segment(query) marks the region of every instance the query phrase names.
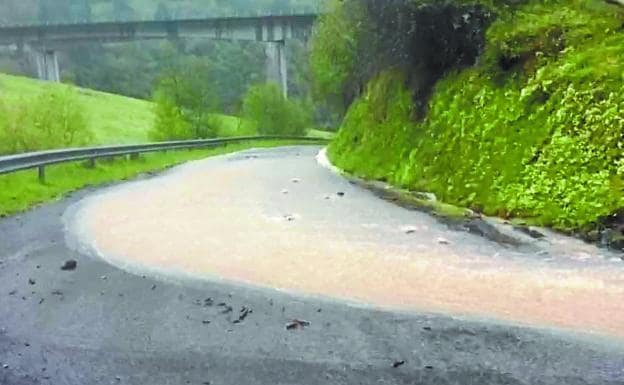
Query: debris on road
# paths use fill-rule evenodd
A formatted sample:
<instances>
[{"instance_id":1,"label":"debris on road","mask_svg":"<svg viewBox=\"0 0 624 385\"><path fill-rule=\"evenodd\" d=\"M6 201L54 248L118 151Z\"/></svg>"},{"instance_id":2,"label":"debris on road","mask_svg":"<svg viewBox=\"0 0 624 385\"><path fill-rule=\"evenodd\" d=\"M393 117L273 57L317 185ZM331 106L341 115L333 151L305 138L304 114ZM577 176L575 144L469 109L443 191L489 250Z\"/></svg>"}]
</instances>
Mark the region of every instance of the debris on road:
<instances>
[{"instance_id":1,"label":"debris on road","mask_svg":"<svg viewBox=\"0 0 624 385\"><path fill-rule=\"evenodd\" d=\"M285 215L284 218L286 221L290 222L295 220L296 219L294 215Z\"/></svg>"},{"instance_id":2,"label":"debris on road","mask_svg":"<svg viewBox=\"0 0 624 385\"><path fill-rule=\"evenodd\" d=\"M405 364L406 362L405 360L401 360L399 361L395 361L392 365L393 368L397 368Z\"/></svg>"},{"instance_id":3,"label":"debris on road","mask_svg":"<svg viewBox=\"0 0 624 385\"><path fill-rule=\"evenodd\" d=\"M291 182L297 184L301 182L301 179L297 178L293 178L292 177Z\"/></svg>"},{"instance_id":4,"label":"debris on road","mask_svg":"<svg viewBox=\"0 0 624 385\"><path fill-rule=\"evenodd\" d=\"M450 241L442 237L439 237L437 240L437 241L439 244L448 245L450 244Z\"/></svg>"},{"instance_id":5,"label":"debris on road","mask_svg":"<svg viewBox=\"0 0 624 385\"><path fill-rule=\"evenodd\" d=\"M213 306L214 301L211 297L207 297L209 298L204 299L203 305L204 307L208 307Z\"/></svg>"},{"instance_id":6,"label":"debris on road","mask_svg":"<svg viewBox=\"0 0 624 385\"><path fill-rule=\"evenodd\" d=\"M288 194L289 194L289 190L285 189L281 190L281 193L285 195Z\"/></svg>"},{"instance_id":7,"label":"debris on road","mask_svg":"<svg viewBox=\"0 0 624 385\"><path fill-rule=\"evenodd\" d=\"M203 319L202 324L206 325L211 323L211 321L209 320L204 320Z\"/></svg>"},{"instance_id":8,"label":"debris on road","mask_svg":"<svg viewBox=\"0 0 624 385\"><path fill-rule=\"evenodd\" d=\"M523 225L514 225L513 228L515 230L523 233L535 239L539 239L546 238L544 234L534 229L529 226Z\"/></svg>"},{"instance_id":9,"label":"debris on road","mask_svg":"<svg viewBox=\"0 0 624 385\"><path fill-rule=\"evenodd\" d=\"M233 310L234 309L230 306L225 306L225 309L220 313L223 314L227 314L232 312Z\"/></svg>"},{"instance_id":10,"label":"debris on road","mask_svg":"<svg viewBox=\"0 0 624 385\"><path fill-rule=\"evenodd\" d=\"M155 285L154 283L151 287L151 290L154 291L157 287L156 283Z\"/></svg>"},{"instance_id":11,"label":"debris on road","mask_svg":"<svg viewBox=\"0 0 624 385\"><path fill-rule=\"evenodd\" d=\"M36 281L34 279L30 278L29 277L28 283L31 285L35 285L36 283Z\"/></svg>"},{"instance_id":12,"label":"debris on road","mask_svg":"<svg viewBox=\"0 0 624 385\"><path fill-rule=\"evenodd\" d=\"M105 275L104 275L100 277L102 281L103 280L107 280L109 278Z\"/></svg>"},{"instance_id":13,"label":"debris on road","mask_svg":"<svg viewBox=\"0 0 624 385\"><path fill-rule=\"evenodd\" d=\"M291 330L302 329L306 327L310 326L310 322L304 320L294 319L287 324L286 327L287 330Z\"/></svg>"},{"instance_id":14,"label":"debris on road","mask_svg":"<svg viewBox=\"0 0 624 385\"><path fill-rule=\"evenodd\" d=\"M76 269L77 267L77 261L72 259L73 260L67 260L61 268L61 270L66 271L71 271Z\"/></svg>"},{"instance_id":15,"label":"debris on road","mask_svg":"<svg viewBox=\"0 0 624 385\"><path fill-rule=\"evenodd\" d=\"M340 197L344 197L345 195L345 193L343 192L337 192L337 195Z\"/></svg>"},{"instance_id":16,"label":"debris on road","mask_svg":"<svg viewBox=\"0 0 624 385\"><path fill-rule=\"evenodd\" d=\"M252 313L253 311L245 306L243 306L240 311L240 313L238 319L237 319L232 322L236 324L242 322L246 319L248 315Z\"/></svg>"},{"instance_id":17,"label":"debris on road","mask_svg":"<svg viewBox=\"0 0 624 385\"><path fill-rule=\"evenodd\" d=\"M17 290L13 289L15 290L11 290L8 294L11 296L15 295L17 292Z\"/></svg>"},{"instance_id":18,"label":"debris on road","mask_svg":"<svg viewBox=\"0 0 624 385\"><path fill-rule=\"evenodd\" d=\"M62 296L63 294L63 292L59 290L55 290L50 294L58 296Z\"/></svg>"},{"instance_id":19,"label":"debris on road","mask_svg":"<svg viewBox=\"0 0 624 385\"><path fill-rule=\"evenodd\" d=\"M408 234L413 234L417 232L418 231L418 227L414 226L404 226L400 228L404 233L410 235Z\"/></svg>"}]
</instances>

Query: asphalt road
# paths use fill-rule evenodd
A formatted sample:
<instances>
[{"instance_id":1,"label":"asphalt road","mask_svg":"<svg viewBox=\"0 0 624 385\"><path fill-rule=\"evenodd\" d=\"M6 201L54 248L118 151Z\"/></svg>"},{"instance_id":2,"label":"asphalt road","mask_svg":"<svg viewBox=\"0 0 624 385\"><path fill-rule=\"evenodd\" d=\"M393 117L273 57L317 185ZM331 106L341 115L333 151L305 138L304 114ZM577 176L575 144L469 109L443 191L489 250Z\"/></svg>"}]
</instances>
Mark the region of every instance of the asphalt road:
<instances>
[{"instance_id":1,"label":"asphalt road","mask_svg":"<svg viewBox=\"0 0 624 385\"><path fill-rule=\"evenodd\" d=\"M400 313L324 299L201 279L154 277L125 271L92 256L80 253L67 245L63 218L67 209L95 191L85 190L59 202L42 206L22 215L0 220L0 384L14 385L37 384L150 384L436 384L624 384L624 350L621 341L449 316L409 312ZM283 157L295 151L310 155L309 148L260 151L259 156ZM307 327L287 331L286 326L293 318L308 321ZM73 272L59 269L69 259L77 259L78 267Z\"/></svg>"}]
</instances>

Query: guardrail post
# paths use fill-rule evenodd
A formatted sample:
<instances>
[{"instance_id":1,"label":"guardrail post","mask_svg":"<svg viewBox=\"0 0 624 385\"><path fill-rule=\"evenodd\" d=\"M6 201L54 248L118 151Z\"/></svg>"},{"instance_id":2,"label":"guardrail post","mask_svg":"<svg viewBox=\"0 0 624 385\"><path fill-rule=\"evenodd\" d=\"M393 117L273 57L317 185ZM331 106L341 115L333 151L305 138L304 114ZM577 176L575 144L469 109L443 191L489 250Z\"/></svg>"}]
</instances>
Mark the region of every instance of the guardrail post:
<instances>
[{"instance_id":1,"label":"guardrail post","mask_svg":"<svg viewBox=\"0 0 624 385\"><path fill-rule=\"evenodd\" d=\"M94 158L89 158L88 162L87 163L87 168L95 168L96 163L96 159Z\"/></svg>"},{"instance_id":2,"label":"guardrail post","mask_svg":"<svg viewBox=\"0 0 624 385\"><path fill-rule=\"evenodd\" d=\"M133 153L129 155L129 160L138 160L139 158L140 153Z\"/></svg>"},{"instance_id":3,"label":"guardrail post","mask_svg":"<svg viewBox=\"0 0 624 385\"><path fill-rule=\"evenodd\" d=\"M38 169L38 179L41 184L45 183L45 166L39 166Z\"/></svg>"}]
</instances>

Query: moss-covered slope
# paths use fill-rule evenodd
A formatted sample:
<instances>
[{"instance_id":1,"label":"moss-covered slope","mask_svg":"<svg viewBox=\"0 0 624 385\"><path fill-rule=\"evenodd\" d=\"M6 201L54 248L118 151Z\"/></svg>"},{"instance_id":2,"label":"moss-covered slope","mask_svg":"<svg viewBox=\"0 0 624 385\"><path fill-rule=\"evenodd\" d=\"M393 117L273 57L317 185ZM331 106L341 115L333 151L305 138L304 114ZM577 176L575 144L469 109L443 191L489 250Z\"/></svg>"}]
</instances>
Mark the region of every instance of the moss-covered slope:
<instances>
[{"instance_id":1,"label":"moss-covered slope","mask_svg":"<svg viewBox=\"0 0 624 385\"><path fill-rule=\"evenodd\" d=\"M624 206L623 180L624 174L623 142L624 126L624 19L619 8L597 1L541 1L501 7L490 4L496 20L486 29L486 43L475 65L449 70L435 85L426 101L427 109L423 114L414 99L411 68L391 65L377 72L366 85L364 91L350 107L339 134L329 149L330 158L338 166L363 177L383 180L410 189L433 192L443 201L473 208L488 214L532 218L534 222L564 229L594 229L602 218L616 212Z\"/></svg>"}]
</instances>

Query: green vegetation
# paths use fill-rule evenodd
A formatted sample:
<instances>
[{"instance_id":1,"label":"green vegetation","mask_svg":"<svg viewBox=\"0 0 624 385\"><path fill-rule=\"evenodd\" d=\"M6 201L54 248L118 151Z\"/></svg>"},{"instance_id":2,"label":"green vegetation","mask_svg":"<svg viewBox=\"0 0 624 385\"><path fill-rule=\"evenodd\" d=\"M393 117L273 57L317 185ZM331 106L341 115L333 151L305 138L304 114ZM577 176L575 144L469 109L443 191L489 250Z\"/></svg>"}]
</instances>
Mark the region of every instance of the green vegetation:
<instances>
[{"instance_id":1,"label":"green vegetation","mask_svg":"<svg viewBox=\"0 0 624 385\"><path fill-rule=\"evenodd\" d=\"M459 44L460 52L478 52L479 61L452 63L427 93L427 85L417 80L427 72L428 62L406 60L400 49L395 57L390 53L360 72L365 84L364 90L350 107L337 138L330 146L329 157L339 167L363 177L382 180L413 190L434 192L441 201L472 208L485 214L528 218L531 222L563 229L591 229L604 217L624 208L624 103L623 82L624 32L621 27L624 17L620 9L598 0L570 1L518 1L514 6L494 1L497 18L492 22L464 26L483 36L483 47L479 48L479 39ZM378 25L383 16L366 14L355 26ZM316 42L314 55L322 57L343 48L324 50L325 44ZM383 30L378 39L392 40L397 28ZM358 35L342 37L343 44L358 46ZM336 68L325 68L321 59L314 73L333 72ZM414 41L401 43L396 47L418 47L420 42ZM351 85L342 83L340 91L349 94ZM437 6L421 1L422 10ZM375 47L379 42L366 40L367 47ZM440 32L444 39L452 42L453 36ZM356 59L364 54L357 50L353 54ZM456 7L466 7L469 1L463 1ZM448 31L443 24L437 31Z\"/></svg>"},{"instance_id":2,"label":"green vegetation","mask_svg":"<svg viewBox=\"0 0 624 385\"><path fill-rule=\"evenodd\" d=\"M161 77L154 93L155 108L156 118L154 128L151 132L151 138L156 141L199 139L212 138L217 136L217 123L214 117L219 102L218 97L211 83L211 68L199 59L192 57L178 63L173 67L168 69L165 74Z\"/></svg>"},{"instance_id":3,"label":"green vegetation","mask_svg":"<svg viewBox=\"0 0 624 385\"><path fill-rule=\"evenodd\" d=\"M54 84L26 78L0 74L0 154L73 146L142 143L155 139L152 134L158 109L154 103L60 84ZM258 134L255 125L249 121L232 116L213 113L208 116L217 137L253 136ZM70 133L78 126L80 135L65 135ZM200 87L193 92L204 92Z\"/></svg>"},{"instance_id":4,"label":"green vegetation","mask_svg":"<svg viewBox=\"0 0 624 385\"><path fill-rule=\"evenodd\" d=\"M268 83L266 84L261 84L250 87L243 101L243 116L255 125L259 134L264 135L288 135L297 136L304 135L311 122L310 114L299 102L285 98L278 84Z\"/></svg>"},{"instance_id":5,"label":"green vegetation","mask_svg":"<svg viewBox=\"0 0 624 385\"><path fill-rule=\"evenodd\" d=\"M4 117L0 123L0 153L15 153L83 145L91 142L92 135L88 128L84 113L73 90L66 87L66 89L49 89L28 103L22 103L10 108L4 107L0 108L0 114Z\"/></svg>"},{"instance_id":6,"label":"green vegetation","mask_svg":"<svg viewBox=\"0 0 624 385\"><path fill-rule=\"evenodd\" d=\"M89 186L97 186L120 180L127 180L146 172L159 171L184 162L252 148L272 147L299 143L293 141L257 141L246 143L229 145L211 149L148 154L143 155L137 160L129 160L125 158L119 158L115 160L98 161L95 168L89 168L85 165L77 163L52 166L46 167L46 184L38 183L36 171L24 171L8 175L0 176L0 216L5 216L20 212L41 203L58 199L73 191Z\"/></svg>"},{"instance_id":7,"label":"green vegetation","mask_svg":"<svg viewBox=\"0 0 624 385\"><path fill-rule=\"evenodd\" d=\"M154 122L155 115L153 111L162 108L151 103L59 84L50 84L28 79L4 75L0 75L0 154L88 144L147 142L150 127ZM293 141L263 141L245 143L204 150L180 151L142 155L138 160L129 160L123 157L112 160L98 160L94 169L80 163L55 165L46 167L46 183L40 184L35 171L26 171L0 176L0 217L20 212L40 203L61 198L68 193L87 186L96 186L119 180L126 180L145 172L157 171L183 162L250 148L297 144ZM255 136L258 132L253 124L240 118L212 113L208 116L214 124L217 136ZM205 90L180 81L181 87L177 89L184 104L184 97L203 97ZM321 138L328 134L322 131L316 130L310 135ZM193 105L201 112L210 104ZM127 125L138 122L135 132Z\"/></svg>"},{"instance_id":8,"label":"green vegetation","mask_svg":"<svg viewBox=\"0 0 624 385\"><path fill-rule=\"evenodd\" d=\"M309 137L316 138L329 140L333 139L335 137L335 133L333 132L320 129L309 129L307 133L308 138Z\"/></svg>"},{"instance_id":9,"label":"green vegetation","mask_svg":"<svg viewBox=\"0 0 624 385\"><path fill-rule=\"evenodd\" d=\"M153 123L154 117L151 103L144 101L95 91L68 86L43 82L26 78L0 74L0 100L6 109L4 119L9 119L8 114L18 110L30 104L47 93L63 93L68 92L73 95L74 101L81 107L89 129L93 135L92 142L99 144L124 144L144 142L148 140L148 133Z\"/></svg>"},{"instance_id":10,"label":"green vegetation","mask_svg":"<svg viewBox=\"0 0 624 385\"><path fill-rule=\"evenodd\" d=\"M97 42L76 43L60 49L62 81L87 88L149 100L153 95L154 85L175 60L196 57L213 70L211 87L220 98L219 112L226 114L239 114L241 99L250 85L266 80L264 44L252 41L219 41L207 39L172 39L151 41L136 41L120 44L109 44ZM3 0L0 15L0 24L19 24L64 23L92 21L174 19L213 17L220 15L237 15L260 12L286 13L294 10L301 12L318 4L323 0L177 0ZM309 92L307 69L307 50L302 42L295 40L287 40L290 95L306 100ZM18 52L5 51L0 54L0 72L33 76L34 66L29 57Z\"/></svg>"}]
</instances>

